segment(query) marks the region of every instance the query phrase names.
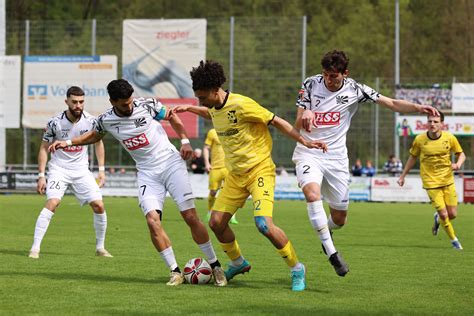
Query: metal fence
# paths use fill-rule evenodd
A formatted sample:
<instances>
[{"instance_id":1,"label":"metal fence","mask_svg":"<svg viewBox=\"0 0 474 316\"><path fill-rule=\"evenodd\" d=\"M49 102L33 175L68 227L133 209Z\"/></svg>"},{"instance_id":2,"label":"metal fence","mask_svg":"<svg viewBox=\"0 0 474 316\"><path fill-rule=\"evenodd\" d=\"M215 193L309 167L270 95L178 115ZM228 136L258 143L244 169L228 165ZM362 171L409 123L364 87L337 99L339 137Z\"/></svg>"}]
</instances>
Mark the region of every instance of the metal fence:
<instances>
[{"instance_id":1,"label":"metal fence","mask_svg":"<svg viewBox=\"0 0 474 316\"><path fill-rule=\"evenodd\" d=\"M249 96L290 122L294 122L296 111L295 102L300 85L306 74L306 54L311 55L306 44L306 17L239 17L237 18L207 18L207 58L217 60L224 65L228 79L227 87L234 91ZM122 42L122 20L83 20L79 21L9 21L7 25L7 55L117 55L118 61L119 77L121 70ZM347 142L351 163L358 157L363 161L372 160L379 169L394 150L394 113L372 104L368 104L360 107L358 112L354 118L347 138ZM7 165L19 165L25 168L35 166L42 130L26 129L7 129ZM295 142L287 138L272 128L274 140L273 158L278 166L293 168L291 157ZM133 161L117 142L110 137L105 138L107 166L133 166ZM361 78L353 77L378 90L384 95L394 96L394 78ZM471 158L474 151L474 138L461 138L460 141L468 157L465 169L474 169ZM401 78L401 82L410 82L423 84L452 82L454 78L428 78ZM201 122L200 138L191 141L194 147L202 147L206 131L211 127L211 122ZM408 155L406 145L411 143L412 139L401 143L400 154L403 161ZM474 78L457 78L458 81L473 82Z\"/></svg>"}]
</instances>

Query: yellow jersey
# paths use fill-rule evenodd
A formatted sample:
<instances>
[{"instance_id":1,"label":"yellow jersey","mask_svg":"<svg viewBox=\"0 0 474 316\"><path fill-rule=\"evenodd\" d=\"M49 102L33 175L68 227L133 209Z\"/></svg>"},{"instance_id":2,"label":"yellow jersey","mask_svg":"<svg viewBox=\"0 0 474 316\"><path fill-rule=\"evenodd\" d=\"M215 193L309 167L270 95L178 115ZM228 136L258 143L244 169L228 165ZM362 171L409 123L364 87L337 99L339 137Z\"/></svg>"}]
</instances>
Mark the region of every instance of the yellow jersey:
<instances>
[{"instance_id":1,"label":"yellow jersey","mask_svg":"<svg viewBox=\"0 0 474 316\"><path fill-rule=\"evenodd\" d=\"M225 164L229 172L240 174L246 173L256 166L264 162L274 166L271 156L272 146L272 139L268 127L275 115L250 98L239 94L232 93L228 93L222 106L218 107L210 108L209 111L216 132L225 152Z\"/></svg>"},{"instance_id":2,"label":"yellow jersey","mask_svg":"<svg viewBox=\"0 0 474 316\"><path fill-rule=\"evenodd\" d=\"M204 144L210 147L210 152L211 156L210 158L211 164L213 169L224 168L225 166L225 154L222 146L217 134L216 130L213 128L208 131Z\"/></svg>"},{"instance_id":3,"label":"yellow jersey","mask_svg":"<svg viewBox=\"0 0 474 316\"><path fill-rule=\"evenodd\" d=\"M454 183L454 178L451 164L451 153L453 152L457 154L463 151L456 137L449 132L442 131L440 137L436 139L429 138L428 133L421 134L416 137L410 149L410 153L412 156L420 158L420 175L425 189L432 189L446 186Z\"/></svg>"}]
</instances>

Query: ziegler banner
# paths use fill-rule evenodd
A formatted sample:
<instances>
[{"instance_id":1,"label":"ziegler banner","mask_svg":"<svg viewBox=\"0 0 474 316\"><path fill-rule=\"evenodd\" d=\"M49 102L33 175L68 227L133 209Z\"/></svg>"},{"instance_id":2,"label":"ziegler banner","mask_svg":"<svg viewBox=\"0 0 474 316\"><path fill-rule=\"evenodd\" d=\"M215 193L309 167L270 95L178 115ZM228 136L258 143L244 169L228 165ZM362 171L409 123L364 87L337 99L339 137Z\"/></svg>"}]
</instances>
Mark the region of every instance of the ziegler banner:
<instances>
[{"instance_id":1,"label":"ziegler banner","mask_svg":"<svg viewBox=\"0 0 474 316\"><path fill-rule=\"evenodd\" d=\"M134 97L146 97L155 96L166 105L198 103L191 100L195 98L189 73L192 68L198 65L201 60L205 60L207 21L203 19L160 19L158 20L123 20L123 50L122 55L123 77L133 85L135 92ZM197 115L185 114L178 115L183 119L185 128L189 138L198 138L198 124L199 120ZM177 137L166 123L164 125L168 135L172 138Z\"/></svg>"},{"instance_id":2,"label":"ziegler banner","mask_svg":"<svg viewBox=\"0 0 474 316\"><path fill-rule=\"evenodd\" d=\"M44 128L49 118L65 110L67 106L64 102L67 89L71 86L79 86L85 91L85 103L84 110L95 116L100 114L111 107L106 87L109 82L117 78L117 57L110 55L105 56L26 56L24 62L23 110L22 122L24 127L35 128Z\"/></svg>"},{"instance_id":3,"label":"ziegler banner","mask_svg":"<svg viewBox=\"0 0 474 316\"><path fill-rule=\"evenodd\" d=\"M399 116L397 120L397 127L399 136L412 136L427 132L427 116ZM443 130L447 130L456 136L474 136L474 116L445 116Z\"/></svg>"}]
</instances>

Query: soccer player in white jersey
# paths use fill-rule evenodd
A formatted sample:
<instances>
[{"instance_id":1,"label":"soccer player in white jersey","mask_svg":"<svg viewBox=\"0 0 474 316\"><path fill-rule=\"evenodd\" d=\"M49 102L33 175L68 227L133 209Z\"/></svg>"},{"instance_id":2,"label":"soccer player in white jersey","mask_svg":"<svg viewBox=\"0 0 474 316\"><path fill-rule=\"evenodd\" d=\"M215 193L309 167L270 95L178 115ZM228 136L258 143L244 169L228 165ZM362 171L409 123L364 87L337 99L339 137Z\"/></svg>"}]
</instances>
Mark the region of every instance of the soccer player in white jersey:
<instances>
[{"instance_id":1,"label":"soccer player in white jersey","mask_svg":"<svg viewBox=\"0 0 474 316\"><path fill-rule=\"evenodd\" d=\"M191 157L193 151L191 147L181 120L157 100L153 98L132 99L134 88L125 80L121 79L111 81L107 87L112 108L98 117L96 129L78 137L65 141L53 143L50 147L51 152L66 147L68 143L74 145L81 145L94 143L102 139L107 132L117 139L128 152L136 162L139 204L148 224L152 242L171 272L169 281L166 285L175 286L184 282L184 278L176 261L170 239L162 226L163 205L167 190L175 201L185 222L189 226L193 238L207 258L213 270L216 286L225 286L228 282L217 258L206 228L199 218L195 208L193 195L188 175L185 161ZM168 120L181 139L182 146L179 152L170 142L159 120Z\"/></svg>"},{"instance_id":2,"label":"soccer player in white jersey","mask_svg":"<svg viewBox=\"0 0 474 316\"><path fill-rule=\"evenodd\" d=\"M67 146L53 153L48 164L48 179L45 178L45 170L48 157L48 146L55 140L63 140L78 136L94 129L95 118L84 111L84 93L82 89L76 86L72 86L67 90L65 103L69 106L67 110L50 119L45 129L38 156L38 173L37 192L42 195L46 193L47 199L46 203L39 215L35 227L33 244L28 257L35 259L39 258L41 243L53 216L67 188L70 187L82 205L89 203L94 213L94 227L96 235L96 256L113 257L104 247L107 224L107 218L99 186L103 185L105 181L104 148L102 141L95 144L95 150L99 166L98 184L89 169L87 146Z\"/></svg>"},{"instance_id":3,"label":"soccer player in white jersey","mask_svg":"<svg viewBox=\"0 0 474 316\"><path fill-rule=\"evenodd\" d=\"M305 147L297 143L293 156L293 161L296 165L297 180L305 196L309 219L320 239L325 252L338 275L343 277L350 270L334 246L331 234L333 230L341 228L346 222L349 199L349 184L350 178L346 142L346 135L350 126L351 119L357 110L359 104L367 102L374 102L396 112L406 113L415 112L438 115L437 110L431 106L415 104L404 100L397 100L381 95L375 90L348 77L348 64L349 60L343 51L334 50L326 54L321 61L323 73L307 78L300 89L298 99L296 103L297 111L296 126L304 137L310 140L320 140L326 142L328 149L326 153ZM327 218L322 201L322 195L329 205L330 214Z\"/></svg>"}]
</instances>

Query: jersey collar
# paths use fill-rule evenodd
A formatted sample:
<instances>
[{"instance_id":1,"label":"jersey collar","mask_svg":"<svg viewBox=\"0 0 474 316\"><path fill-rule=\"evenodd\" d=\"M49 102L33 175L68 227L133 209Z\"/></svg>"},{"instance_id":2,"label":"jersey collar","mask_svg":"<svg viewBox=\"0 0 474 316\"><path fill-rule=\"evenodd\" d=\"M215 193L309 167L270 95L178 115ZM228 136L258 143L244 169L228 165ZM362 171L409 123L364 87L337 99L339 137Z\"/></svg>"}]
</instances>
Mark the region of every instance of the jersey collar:
<instances>
[{"instance_id":1,"label":"jersey collar","mask_svg":"<svg viewBox=\"0 0 474 316\"><path fill-rule=\"evenodd\" d=\"M215 107L216 110L218 110L222 109L225 105L227 101L230 94L230 91L228 90L224 90L226 91L226 95L223 101L222 105L218 106L220 107Z\"/></svg>"},{"instance_id":2,"label":"jersey collar","mask_svg":"<svg viewBox=\"0 0 474 316\"><path fill-rule=\"evenodd\" d=\"M441 138L442 134L442 130L440 133L439 137L435 138L431 138L429 133L427 130L426 134L427 132L427 137L431 140L439 140L437 139Z\"/></svg>"}]
</instances>

